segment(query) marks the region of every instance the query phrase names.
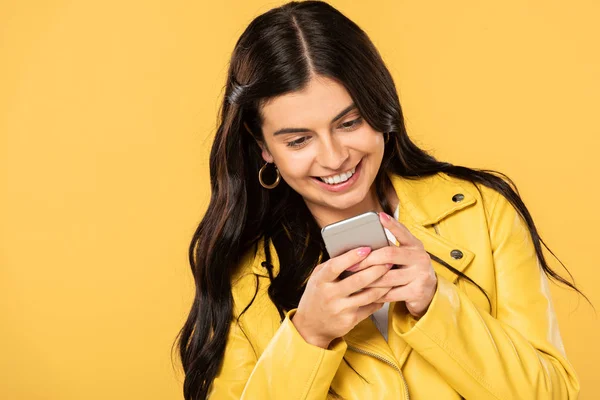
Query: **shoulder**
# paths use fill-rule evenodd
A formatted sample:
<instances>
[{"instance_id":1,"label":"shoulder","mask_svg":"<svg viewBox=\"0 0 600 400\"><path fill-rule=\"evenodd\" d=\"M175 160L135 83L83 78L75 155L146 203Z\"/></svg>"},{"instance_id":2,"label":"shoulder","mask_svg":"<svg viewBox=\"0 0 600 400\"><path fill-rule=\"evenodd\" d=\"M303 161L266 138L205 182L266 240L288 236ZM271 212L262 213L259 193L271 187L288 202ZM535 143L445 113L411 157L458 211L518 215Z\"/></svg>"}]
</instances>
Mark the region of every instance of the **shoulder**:
<instances>
[{"instance_id":1,"label":"shoulder","mask_svg":"<svg viewBox=\"0 0 600 400\"><path fill-rule=\"evenodd\" d=\"M261 238L243 253L237 266L231 277L231 287L234 304L234 316L236 317L253 301L266 295L266 291L270 283L267 271L262 262L266 260L264 249L264 239ZM278 265L275 250L272 246L271 251L272 264Z\"/></svg>"},{"instance_id":2,"label":"shoulder","mask_svg":"<svg viewBox=\"0 0 600 400\"><path fill-rule=\"evenodd\" d=\"M525 209L525 206L517 191L514 183L508 176L501 174L494 174L498 179L494 185L488 185L454 177L444 173L438 173L432 179L443 185L453 188L458 192L458 188L464 191L461 192L473 197L474 203L473 208L478 210L477 215L485 217L485 222L493 241L500 240L497 236L506 236L506 232L513 231L518 227L520 232L524 232L528 229L522 214L500 189L498 189L498 185L504 181L505 188L513 188L513 201L520 203Z\"/></svg>"},{"instance_id":3,"label":"shoulder","mask_svg":"<svg viewBox=\"0 0 600 400\"><path fill-rule=\"evenodd\" d=\"M495 203L501 196L497 190L484 184L466 179L455 177L443 172L439 172L431 175L419 177L404 177L391 173L390 178L400 200L406 212L410 213L414 220L421 225L427 225L434 224L452 215L460 215L469 214L475 217L474 211L484 209L486 215L492 210ZM475 213L480 216L485 213Z\"/></svg>"},{"instance_id":4,"label":"shoulder","mask_svg":"<svg viewBox=\"0 0 600 400\"><path fill-rule=\"evenodd\" d=\"M476 182L461 178L456 177L440 171L439 173L435 174L432 179L440 183L439 184L445 185L450 187L461 188L467 191L479 200L484 200L486 203L495 202L501 194L497 190L482 183Z\"/></svg>"},{"instance_id":5,"label":"shoulder","mask_svg":"<svg viewBox=\"0 0 600 400\"><path fill-rule=\"evenodd\" d=\"M487 217L491 216L498 202L503 202L508 203L508 201L502 193L497 189L478 182L474 182L469 180L455 177L443 172L439 172L432 177L432 181L434 181L438 184L447 186L450 188L454 188L457 193L461 189L466 192L475 199L478 206L484 209ZM493 174L497 177L507 182L507 178Z\"/></svg>"},{"instance_id":6,"label":"shoulder","mask_svg":"<svg viewBox=\"0 0 600 400\"><path fill-rule=\"evenodd\" d=\"M270 339L280 326L281 320L277 308L271 300L268 292L271 282L265 268L261 265L265 260L263 245L265 241L261 238L258 242L244 252L236 269L231 278L231 290L233 301L232 322L238 324L251 344L257 355L261 354L269 343ZM277 258L272 248L271 262L277 264Z\"/></svg>"}]
</instances>

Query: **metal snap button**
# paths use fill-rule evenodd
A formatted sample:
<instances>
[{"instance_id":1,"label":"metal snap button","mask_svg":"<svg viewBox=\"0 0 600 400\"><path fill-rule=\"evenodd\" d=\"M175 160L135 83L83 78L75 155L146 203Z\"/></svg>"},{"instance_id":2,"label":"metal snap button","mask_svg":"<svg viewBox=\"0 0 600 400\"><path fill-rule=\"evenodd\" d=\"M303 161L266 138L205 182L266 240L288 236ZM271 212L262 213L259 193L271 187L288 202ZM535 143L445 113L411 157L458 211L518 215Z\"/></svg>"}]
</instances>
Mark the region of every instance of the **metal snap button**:
<instances>
[{"instance_id":1,"label":"metal snap button","mask_svg":"<svg viewBox=\"0 0 600 400\"><path fill-rule=\"evenodd\" d=\"M463 200L464 199L464 195L461 193L457 193L459 194L455 194L452 198L452 201L455 202L459 202Z\"/></svg>"},{"instance_id":2,"label":"metal snap button","mask_svg":"<svg viewBox=\"0 0 600 400\"><path fill-rule=\"evenodd\" d=\"M457 250L455 249L450 252L451 257L455 259L461 259L463 257L463 253L459 250Z\"/></svg>"}]
</instances>

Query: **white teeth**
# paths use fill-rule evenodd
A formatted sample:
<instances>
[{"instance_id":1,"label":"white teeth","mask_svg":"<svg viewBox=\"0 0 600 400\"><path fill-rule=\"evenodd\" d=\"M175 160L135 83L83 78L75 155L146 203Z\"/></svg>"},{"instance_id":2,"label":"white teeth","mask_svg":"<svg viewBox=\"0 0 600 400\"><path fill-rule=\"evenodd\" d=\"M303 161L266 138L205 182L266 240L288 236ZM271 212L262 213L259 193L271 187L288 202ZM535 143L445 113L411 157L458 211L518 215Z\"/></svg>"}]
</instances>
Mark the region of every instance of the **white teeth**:
<instances>
[{"instance_id":1,"label":"white teeth","mask_svg":"<svg viewBox=\"0 0 600 400\"><path fill-rule=\"evenodd\" d=\"M320 179L326 183L331 184L336 184L347 181L354 173L356 168L356 166L349 171L332 177L320 178Z\"/></svg>"}]
</instances>

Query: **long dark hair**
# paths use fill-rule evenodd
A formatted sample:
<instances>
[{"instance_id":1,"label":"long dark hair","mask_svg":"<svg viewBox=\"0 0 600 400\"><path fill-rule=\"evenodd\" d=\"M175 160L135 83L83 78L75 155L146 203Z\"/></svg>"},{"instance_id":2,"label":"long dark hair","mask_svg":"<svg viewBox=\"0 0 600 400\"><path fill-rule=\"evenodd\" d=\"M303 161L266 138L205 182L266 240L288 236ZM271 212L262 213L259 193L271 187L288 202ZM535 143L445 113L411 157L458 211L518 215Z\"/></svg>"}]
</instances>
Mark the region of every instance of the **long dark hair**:
<instances>
[{"instance_id":1,"label":"long dark hair","mask_svg":"<svg viewBox=\"0 0 600 400\"><path fill-rule=\"evenodd\" d=\"M257 178L259 169L264 163L257 141L263 142L261 107L270 98L302 89L314 74L334 79L345 87L353 99L361 115L376 131L389 133L380 170L375 179L376 192L382 209L389 214L393 213L386 196L391 186L386 171L410 179L420 179L440 172L494 189L506 197L526 221L542 268L549 277L581 293L574 285L550 268L542 252L543 241L513 182L503 174L489 170L472 169L439 161L415 145L408 137L395 84L379 53L364 31L332 6L322 1L292 1L256 17L237 41L230 61L224 97L219 112L219 123L210 154L211 199L208 208L194 235L189 248L189 259L195 281L195 296L188 318L178 336L179 353L185 373L184 397L189 400L205 399L223 359L228 331L233 317L233 302L230 280L243 255L264 238L266 259L263 264L272 271L267 243L273 243L280 263L279 273L271 277L268 292L282 319L285 311L297 307L305 288L305 283L322 255L321 262L327 259L318 225L299 194L282 181L275 189L267 190L261 187ZM447 268L481 288L467 276L444 263Z\"/></svg>"}]
</instances>

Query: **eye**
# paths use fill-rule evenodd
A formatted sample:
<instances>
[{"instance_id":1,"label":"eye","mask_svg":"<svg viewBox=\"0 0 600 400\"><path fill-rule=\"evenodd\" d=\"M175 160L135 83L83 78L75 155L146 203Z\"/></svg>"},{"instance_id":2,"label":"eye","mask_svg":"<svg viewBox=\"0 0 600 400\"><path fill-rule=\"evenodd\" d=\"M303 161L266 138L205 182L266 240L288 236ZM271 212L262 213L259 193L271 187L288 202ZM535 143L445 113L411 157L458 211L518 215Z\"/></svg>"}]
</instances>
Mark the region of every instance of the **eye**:
<instances>
[{"instance_id":1,"label":"eye","mask_svg":"<svg viewBox=\"0 0 600 400\"><path fill-rule=\"evenodd\" d=\"M346 122L340 125L342 128L342 129L346 130L351 129L359 125L362 121L362 117L360 117L351 121Z\"/></svg>"},{"instance_id":2,"label":"eye","mask_svg":"<svg viewBox=\"0 0 600 400\"><path fill-rule=\"evenodd\" d=\"M299 147L306 142L307 138L308 137L302 137L300 138L286 143L288 147L293 147L291 148L298 147Z\"/></svg>"},{"instance_id":3,"label":"eye","mask_svg":"<svg viewBox=\"0 0 600 400\"><path fill-rule=\"evenodd\" d=\"M362 116L355 119L344 123L340 124L341 129L347 131L352 130L359 126L363 120ZM311 138L307 137L302 137L300 138L286 143L286 146L292 148L298 148L302 146Z\"/></svg>"}]
</instances>

